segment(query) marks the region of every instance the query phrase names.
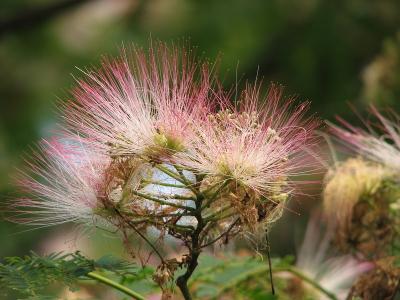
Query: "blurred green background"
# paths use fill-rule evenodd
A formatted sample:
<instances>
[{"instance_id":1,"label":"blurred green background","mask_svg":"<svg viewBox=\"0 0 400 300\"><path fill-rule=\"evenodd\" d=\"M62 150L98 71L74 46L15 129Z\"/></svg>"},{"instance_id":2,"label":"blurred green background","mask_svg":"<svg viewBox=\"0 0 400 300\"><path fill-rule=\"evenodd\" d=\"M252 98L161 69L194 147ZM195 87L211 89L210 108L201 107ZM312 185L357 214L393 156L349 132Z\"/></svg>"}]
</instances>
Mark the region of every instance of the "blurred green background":
<instances>
[{"instance_id":1,"label":"blurred green background","mask_svg":"<svg viewBox=\"0 0 400 300\"><path fill-rule=\"evenodd\" d=\"M221 72L224 85L229 87L236 82L236 78L253 80L257 75L266 82L273 81L284 85L288 94L312 101L312 110L323 118L333 120L336 114L351 120L355 118L349 107L349 102L363 113L371 102L378 106L400 108L400 0L365 1L361 0L234 0L230 1L150 0L94 0L90 1L74 0L1 0L0 7L0 194L2 204L16 195L11 179L22 162L21 155L39 139L50 135L57 122L54 103L59 99L66 99L73 80L72 74L80 74L76 68L99 64L101 54L115 55L122 44L135 43L147 47L150 38L170 41L189 40L191 45L196 46L199 53L211 59L221 56ZM26 228L3 221L0 225L0 256L24 254L31 249L38 249L49 240L49 235L69 239L54 228L25 232ZM274 241L275 251L287 252L293 243L284 241L287 234L280 232L280 239ZM106 252L113 246L104 241L102 251Z\"/></svg>"}]
</instances>

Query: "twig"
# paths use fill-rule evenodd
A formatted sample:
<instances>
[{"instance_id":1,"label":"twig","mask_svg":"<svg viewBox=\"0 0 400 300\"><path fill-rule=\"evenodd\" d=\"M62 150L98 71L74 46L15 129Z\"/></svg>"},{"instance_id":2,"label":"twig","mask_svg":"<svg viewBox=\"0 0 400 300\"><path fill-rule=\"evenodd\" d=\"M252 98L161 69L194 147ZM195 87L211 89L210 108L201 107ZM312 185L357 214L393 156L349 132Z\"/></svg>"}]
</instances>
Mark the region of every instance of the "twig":
<instances>
[{"instance_id":1,"label":"twig","mask_svg":"<svg viewBox=\"0 0 400 300\"><path fill-rule=\"evenodd\" d=\"M165 260L155 246L148 240L146 236L141 233L131 222L124 217L118 209L115 209L116 213L120 216L125 223L129 225L129 227L133 229L144 241L148 244L161 260L162 264L165 264Z\"/></svg>"},{"instance_id":2,"label":"twig","mask_svg":"<svg viewBox=\"0 0 400 300\"><path fill-rule=\"evenodd\" d=\"M210 221L214 219L213 218L219 215L220 215L226 211L227 211L233 207L229 204L227 205L226 205L219 210L209 215L204 218L206 221ZM226 217L225 215L224 218Z\"/></svg>"},{"instance_id":3,"label":"twig","mask_svg":"<svg viewBox=\"0 0 400 300\"><path fill-rule=\"evenodd\" d=\"M240 218L237 218L229 227L227 230L211 241L207 243L202 245L201 248L203 248L211 245L218 241L220 239L227 235L229 235L229 233L240 220Z\"/></svg>"},{"instance_id":4,"label":"twig","mask_svg":"<svg viewBox=\"0 0 400 300\"><path fill-rule=\"evenodd\" d=\"M187 189L187 186L182 184L177 184L165 183L160 181L144 180L142 181L145 183L155 185L161 186L170 187L178 188Z\"/></svg>"},{"instance_id":5,"label":"twig","mask_svg":"<svg viewBox=\"0 0 400 300\"><path fill-rule=\"evenodd\" d=\"M165 205L174 207L179 208L184 210L193 211L194 209L194 208L187 206L180 205L172 202L165 201L161 199L153 197L144 193L143 193L136 191L133 190L132 193L140 197L147 199L151 201L156 202L162 205Z\"/></svg>"},{"instance_id":6,"label":"twig","mask_svg":"<svg viewBox=\"0 0 400 300\"><path fill-rule=\"evenodd\" d=\"M198 191L193 187L193 184L189 183L185 177L183 179L181 175L174 172L165 167L165 166L159 164L154 166L156 167L156 168L164 173L170 177L187 186L187 188L191 190L196 196L198 195Z\"/></svg>"},{"instance_id":7,"label":"twig","mask_svg":"<svg viewBox=\"0 0 400 300\"><path fill-rule=\"evenodd\" d=\"M266 240L267 246L266 244L267 250L267 256L269 268L269 274L270 278L271 288L272 295L275 295L275 290L273 280L272 267L270 251L270 245L268 233L268 228L266 231Z\"/></svg>"},{"instance_id":8,"label":"twig","mask_svg":"<svg viewBox=\"0 0 400 300\"><path fill-rule=\"evenodd\" d=\"M217 198L219 194L222 190L224 188L228 185L230 181L229 180L225 180L212 195L212 196L208 198L207 202L205 203L204 207L206 207L206 208L211 205L213 201ZM214 188L215 188L215 185L213 186L204 192L202 193L205 194L205 195Z\"/></svg>"}]
</instances>

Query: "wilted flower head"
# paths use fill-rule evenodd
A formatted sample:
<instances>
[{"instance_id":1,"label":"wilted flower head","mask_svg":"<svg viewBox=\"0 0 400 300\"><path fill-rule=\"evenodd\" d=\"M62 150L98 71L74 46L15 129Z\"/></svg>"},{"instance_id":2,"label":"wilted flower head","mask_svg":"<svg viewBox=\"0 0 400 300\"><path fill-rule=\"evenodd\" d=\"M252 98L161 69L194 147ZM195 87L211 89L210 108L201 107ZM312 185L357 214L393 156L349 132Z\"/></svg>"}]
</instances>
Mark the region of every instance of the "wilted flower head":
<instances>
[{"instance_id":1,"label":"wilted flower head","mask_svg":"<svg viewBox=\"0 0 400 300\"><path fill-rule=\"evenodd\" d=\"M398 264L399 256L389 256L391 257L386 257L375 262L375 268L361 275L352 287L350 297L353 299L395 299L398 292L398 288L400 275L400 268Z\"/></svg>"},{"instance_id":2,"label":"wilted flower head","mask_svg":"<svg viewBox=\"0 0 400 300\"><path fill-rule=\"evenodd\" d=\"M38 226L47 226L71 222L90 224L95 224L103 221L97 213L103 206L101 199L106 198L106 169L110 160L108 157L92 152L78 144L67 144L57 140L51 142L43 141L39 147L39 152L34 153L33 158L27 161L28 170L22 171L18 183L24 191L31 195L27 198L22 198L13 204L17 213L15 218L19 221Z\"/></svg>"},{"instance_id":3,"label":"wilted flower head","mask_svg":"<svg viewBox=\"0 0 400 300\"><path fill-rule=\"evenodd\" d=\"M209 115L207 121L200 124L194 128L195 133L191 147L185 152L179 153L177 161L197 174L204 174L208 181L221 188L221 199L238 212L245 223L254 225L258 222L267 220L271 221L275 208L282 209L282 204L293 189L292 180L307 173L307 169L312 170L314 166L311 161L306 159L315 143L315 138L313 131L319 122L304 116L307 110L308 103L303 103L297 106L293 105L293 99L282 99L282 89L272 85L267 96L261 98L258 85L254 87L248 87L243 93L238 105L231 105L227 102L223 103L220 111ZM214 204L224 206L221 202Z\"/></svg>"},{"instance_id":4,"label":"wilted flower head","mask_svg":"<svg viewBox=\"0 0 400 300\"><path fill-rule=\"evenodd\" d=\"M209 106L210 80L210 75L206 64L197 65L188 53L178 51L176 48L169 49L161 44L151 50L147 56L141 49L133 48L129 55L124 51L119 59L105 60L101 68L97 71L86 71L86 78L78 81L79 85L73 92L74 99L66 104L64 116L70 130L83 136L91 146L114 157L120 156L144 155L157 159L161 156L172 154L185 148L190 141L193 132L189 129L192 123L196 124L205 114Z\"/></svg>"},{"instance_id":5,"label":"wilted flower head","mask_svg":"<svg viewBox=\"0 0 400 300\"><path fill-rule=\"evenodd\" d=\"M334 166L328 171L325 177L323 195L325 212L331 220L342 225L347 224L351 219L354 206L364 197L371 197L382 185L384 181L392 176L392 172L380 165L360 158L351 158Z\"/></svg>"},{"instance_id":6,"label":"wilted flower head","mask_svg":"<svg viewBox=\"0 0 400 300\"><path fill-rule=\"evenodd\" d=\"M399 239L399 198L400 188L398 176L399 166L400 143L399 128L397 124L383 117L376 109L372 108L373 112L380 123L374 127L369 125L369 131L354 127L342 120L347 130L331 124L333 133L346 145L359 154L362 158L350 159L334 168L327 174L324 195L324 205L328 215L334 216L334 220L339 224L340 228L337 233L336 241L338 246L344 251L354 251L367 257L380 258L390 253L393 246ZM381 134L375 132L374 128L379 130Z\"/></svg>"},{"instance_id":7,"label":"wilted flower head","mask_svg":"<svg viewBox=\"0 0 400 300\"><path fill-rule=\"evenodd\" d=\"M337 226L335 241L336 246L346 253L350 252L370 258L385 255L397 236L395 227L399 227L396 210L392 205L397 203L400 191L399 186L393 180L393 172L379 164L358 158L351 158L329 170L325 178L325 183L323 195L325 213L331 223Z\"/></svg>"}]
</instances>

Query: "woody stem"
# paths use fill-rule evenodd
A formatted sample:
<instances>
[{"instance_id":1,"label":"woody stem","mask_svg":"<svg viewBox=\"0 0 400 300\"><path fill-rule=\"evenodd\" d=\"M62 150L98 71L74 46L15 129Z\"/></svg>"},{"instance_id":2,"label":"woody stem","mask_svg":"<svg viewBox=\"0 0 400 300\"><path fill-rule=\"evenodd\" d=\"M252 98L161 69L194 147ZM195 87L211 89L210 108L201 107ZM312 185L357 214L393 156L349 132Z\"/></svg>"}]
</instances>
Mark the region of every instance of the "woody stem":
<instances>
[{"instance_id":1,"label":"woody stem","mask_svg":"<svg viewBox=\"0 0 400 300\"><path fill-rule=\"evenodd\" d=\"M185 300L191 300L192 298L188 286L188 280L192 275L196 268L198 264L198 259L200 255L201 251L201 245L200 236L203 230L207 224L203 218L201 213L202 209L203 196L199 195L195 200L196 208L193 214L197 221L197 225L194 231L190 236L191 242L188 247L189 249L189 253L187 267L186 272L182 275L177 278L176 283L183 295Z\"/></svg>"}]
</instances>

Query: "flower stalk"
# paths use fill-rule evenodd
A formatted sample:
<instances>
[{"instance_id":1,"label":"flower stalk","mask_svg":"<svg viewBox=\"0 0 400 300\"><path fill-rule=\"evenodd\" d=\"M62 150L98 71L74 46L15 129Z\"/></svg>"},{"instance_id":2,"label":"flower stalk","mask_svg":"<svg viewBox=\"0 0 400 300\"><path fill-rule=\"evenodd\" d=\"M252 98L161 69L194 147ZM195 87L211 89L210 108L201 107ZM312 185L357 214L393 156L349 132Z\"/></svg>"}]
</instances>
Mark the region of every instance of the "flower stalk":
<instances>
[{"instance_id":1,"label":"flower stalk","mask_svg":"<svg viewBox=\"0 0 400 300\"><path fill-rule=\"evenodd\" d=\"M99 274L94 272L89 272L86 276L92 279L109 286L116 290L117 290L137 300L145 300L144 296L143 296L136 292L110 279Z\"/></svg>"}]
</instances>

